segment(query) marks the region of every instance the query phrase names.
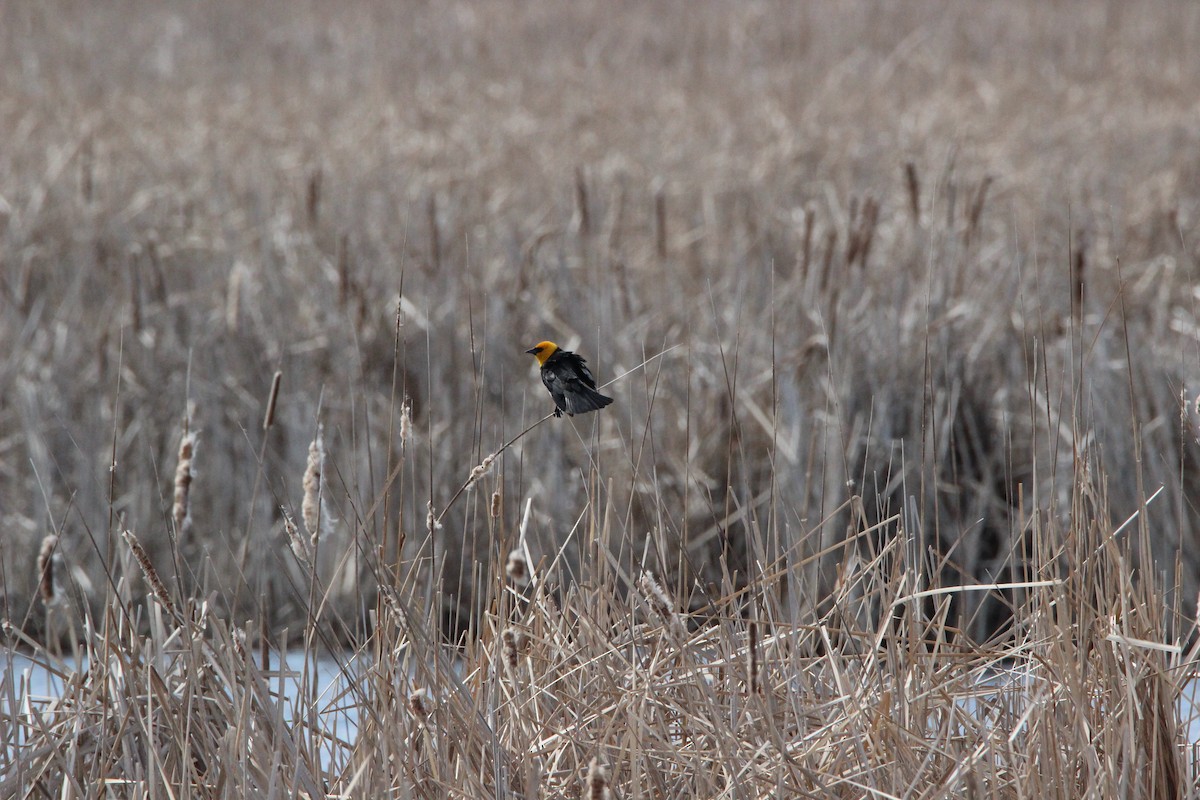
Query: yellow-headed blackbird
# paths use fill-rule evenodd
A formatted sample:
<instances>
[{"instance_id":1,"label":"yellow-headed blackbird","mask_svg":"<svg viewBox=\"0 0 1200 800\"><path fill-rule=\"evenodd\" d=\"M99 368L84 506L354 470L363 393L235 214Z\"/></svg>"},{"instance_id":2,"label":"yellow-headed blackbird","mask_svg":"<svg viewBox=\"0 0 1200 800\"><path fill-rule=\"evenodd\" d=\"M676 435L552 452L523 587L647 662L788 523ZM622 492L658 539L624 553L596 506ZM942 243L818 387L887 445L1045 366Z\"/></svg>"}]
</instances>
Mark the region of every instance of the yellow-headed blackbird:
<instances>
[{"instance_id":1,"label":"yellow-headed blackbird","mask_svg":"<svg viewBox=\"0 0 1200 800\"><path fill-rule=\"evenodd\" d=\"M555 401L555 416L560 417L564 411L570 416L600 409L611 403L613 399L597 392L595 381L583 358L573 352L560 349L554 342L544 341L525 351L539 360L541 379Z\"/></svg>"}]
</instances>

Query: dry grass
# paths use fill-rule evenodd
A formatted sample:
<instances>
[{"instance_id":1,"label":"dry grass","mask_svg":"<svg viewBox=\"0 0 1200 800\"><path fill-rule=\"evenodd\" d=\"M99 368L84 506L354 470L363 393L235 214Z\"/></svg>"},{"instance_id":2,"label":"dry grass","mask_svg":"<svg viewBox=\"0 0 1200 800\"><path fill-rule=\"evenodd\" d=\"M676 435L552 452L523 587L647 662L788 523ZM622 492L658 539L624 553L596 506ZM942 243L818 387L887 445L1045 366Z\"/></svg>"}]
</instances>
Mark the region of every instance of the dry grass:
<instances>
[{"instance_id":1,"label":"dry grass","mask_svg":"<svg viewBox=\"0 0 1200 800\"><path fill-rule=\"evenodd\" d=\"M1187 672L1200 564L1194 375L1200 366L1196 284L1200 125L1200 9L1180 0L1134 9L1115 1L984 5L740 3L391 5L363 0L328 9L218 3L174 8L131 0L113 5L0 3L0 384L0 578L9 643L90 660L52 707L21 704L11 671L2 691L6 790L96 793L103 779L224 794L497 794L748 797L790 793L898 796L1171 793L1181 781L1174 699ZM356 739L328 741L310 691L281 700L277 653L290 641L303 654L354 647L359 680L342 699L361 722ZM547 335L585 353L618 402L603 414L538 423L550 405L522 351Z\"/></svg>"},{"instance_id":2,"label":"dry grass","mask_svg":"<svg viewBox=\"0 0 1200 800\"><path fill-rule=\"evenodd\" d=\"M247 650L243 634L205 604L191 602L184 617L116 591L103 619L89 625L79 653L63 662L26 640L62 682L59 698L27 700L13 670L0 685L4 740L0 795L142 796L182 787L201 796L632 797L1029 797L1193 797L1200 793L1186 767L1177 701L1197 658L1181 641L1165 639L1162 599L1149 577L1134 575L1123 541L1145 542L1136 518L1116 528L1101 514L1106 499L1097 486L1083 482L1072 495L1066 530L1053 517L1031 521L1037 567L1006 591L1013 597L1014 624L1005 639L973 645L947 624L953 599L988 587L943 586L907 528L875 550L846 559L831 601L821 616L795 615L788 607L785 577L806 563L762 563L759 576L692 616L647 574L628 593L629 578L610 557L588 562L577 584L558 590L542 579L521 588L489 572L488 612L463 646L442 645L438 620L418 581L380 592L373 639L345 659L346 684L319 695L312 642L321 627L316 617L304 634L303 658L281 665L278 652ZM605 532L589 528L585 538L595 543Z\"/></svg>"}]
</instances>

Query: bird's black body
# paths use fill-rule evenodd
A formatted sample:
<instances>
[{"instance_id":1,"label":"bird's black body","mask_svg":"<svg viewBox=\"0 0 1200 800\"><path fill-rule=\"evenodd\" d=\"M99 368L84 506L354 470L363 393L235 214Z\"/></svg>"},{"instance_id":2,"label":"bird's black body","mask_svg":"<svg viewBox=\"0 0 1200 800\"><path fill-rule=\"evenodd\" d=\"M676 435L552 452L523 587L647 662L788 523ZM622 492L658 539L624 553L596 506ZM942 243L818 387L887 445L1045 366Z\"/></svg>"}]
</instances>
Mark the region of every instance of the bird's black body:
<instances>
[{"instance_id":1,"label":"bird's black body","mask_svg":"<svg viewBox=\"0 0 1200 800\"><path fill-rule=\"evenodd\" d=\"M565 411L569 416L598 410L610 404L613 400L597 391L595 381L584 359L573 352L559 349L554 345L548 356L543 348L548 342L527 352L539 357L541 364L540 374L542 381L555 402L555 416L561 416Z\"/></svg>"}]
</instances>

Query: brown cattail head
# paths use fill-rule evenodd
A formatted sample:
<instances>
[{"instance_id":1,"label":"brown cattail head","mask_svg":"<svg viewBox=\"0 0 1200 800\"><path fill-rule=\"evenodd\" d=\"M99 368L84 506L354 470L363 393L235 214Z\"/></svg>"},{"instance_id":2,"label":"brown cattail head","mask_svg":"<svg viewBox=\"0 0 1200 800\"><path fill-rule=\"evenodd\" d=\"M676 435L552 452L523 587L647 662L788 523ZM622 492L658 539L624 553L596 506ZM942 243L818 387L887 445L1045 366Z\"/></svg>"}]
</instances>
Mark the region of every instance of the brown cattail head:
<instances>
[{"instance_id":1,"label":"brown cattail head","mask_svg":"<svg viewBox=\"0 0 1200 800\"><path fill-rule=\"evenodd\" d=\"M51 534L44 537L37 560L37 567L39 578L39 593L43 603L48 608L60 605L65 601L65 592L62 585L62 578L65 568L59 546L60 538L56 535Z\"/></svg>"},{"instance_id":2,"label":"brown cattail head","mask_svg":"<svg viewBox=\"0 0 1200 800\"><path fill-rule=\"evenodd\" d=\"M608 787L608 779L607 770L600 763L598 758L593 758L589 764L587 776L587 797L591 800L609 800L611 793Z\"/></svg>"},{"instance_id":3,"label":"brown cattail head","mask_svg":"<svg viewBox=\"0 0 1200 800\"><path fill-rule=\"evenodd\" d=\"M317 433L310 445L306 469L303 480L302 516L313 547L317 545L320 538L321 528L327 524L323 493L324 482L323 477L325 454L323 439L323 424L318 424Z\"/></svg>"},{"instance_id":4,"label":"brown cattail head","mask_svg":"<svg viewBox=\"0 0 1200 800\"><path fill-rule=\"evenodd\" d=\"M126 529L122 535L134 556L153 595L168 613L178 618L178 613L164 583L149 557L132 531Z\"/></svg>"},{"instance_id":5,"label":"brown cattail head","mask_svg":"<svg viewBox=\"0 0 1200 800\"><path fill-rule=\"evenodd\" d=\"M759 693L761 689L760 679L759 645L758 627L757 623L752 621L749 625L748 632L748 656L747 660L748 688L750 693Z\"/></svg>"},{"instance_id":6,"label":"brown cattail head","mask_svg":"<svg viewBox=\"0 0 1200 800\"><path fill-rule=\"evenodd\" d=\"M409 705L410 709L417 718L423 721L431 712L433 708L433 698L428 689L423 688L413 691L409 698Z\"/></svg>"},{"instance_id":7,"label":"brown cattail head","mask_svg":"<svg viewBox=\"0 0 1200 800\"><path fill-rule=\"evenodd\" d=\"M192 432L185 432L180 441L177 464L174 481L173 517L175 525L176 536L182 538L190 531L192 524L190 509L190 489L193 479L193 463L197 436Z\"/></svg>"},{"instance_id":8,"label":"brown cattail head","mask_svg":"<svg viewBox=\"0 0 1200 800\"><path fill-rule=\"evenodd\" d=\"M492 519L496 519L500 517L502 509L502 495L500 491L494 491L491 497L490 507L489 511Z\"/></svg>"},{"instance_id":9,"label":"brown cattail head","mask_svg":"<svg viewBox=\"0 0 1200 800\"><path fill-rule=\"evenodd\" d=\"M905 175L908 194L909 205L909 209L914 225L919 226L921 222L920 203L920 184L916 166L911 160L905 163Z\"/></svg>"},{"instance_id":10,"label":"brown cattail head","mask_svg":"<svg viewBox=\"0 0 1200 800\"><path fill-rule=\"evenodd\" d=\"M512 550L508 555L505 570L507 576L516 586L525 587L529 585L532 579L532 573L523 549L519 547Z\"/></svg>"},{"instance_id":11,"label":"brown cattail head","mask_svg":"<svg viewBox=\"0 0 1200 800\"><path fill-rule=\"evenodd\" d=\"M515 675L519 664L519 654L527 645L525 634L510 627L506 627L502 633L502 651L505 664L511 674Z\"/></svg>"}]
</instances>

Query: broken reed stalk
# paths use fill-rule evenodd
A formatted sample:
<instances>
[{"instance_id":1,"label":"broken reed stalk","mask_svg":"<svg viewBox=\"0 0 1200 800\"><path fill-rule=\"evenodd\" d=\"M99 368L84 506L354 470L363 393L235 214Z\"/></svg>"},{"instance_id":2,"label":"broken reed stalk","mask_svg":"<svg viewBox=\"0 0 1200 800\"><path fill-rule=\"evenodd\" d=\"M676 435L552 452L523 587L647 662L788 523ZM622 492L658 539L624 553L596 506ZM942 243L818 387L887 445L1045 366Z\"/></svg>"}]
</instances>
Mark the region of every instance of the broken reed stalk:
<instances>
[{"instance_id":1,"label":"broken reed stalk","mask_svg":"<svg viewBox=\"0 0 1200 800\"><path fill-rule=\"evenodd\" d=\"M192 467L196 443L196 433L185 432L180 441L177 464L174 480L173 517L177 539L183 540L192 528L192 517L190 511L190 488L193 480Z\"/></svg>"}]
</instances>

